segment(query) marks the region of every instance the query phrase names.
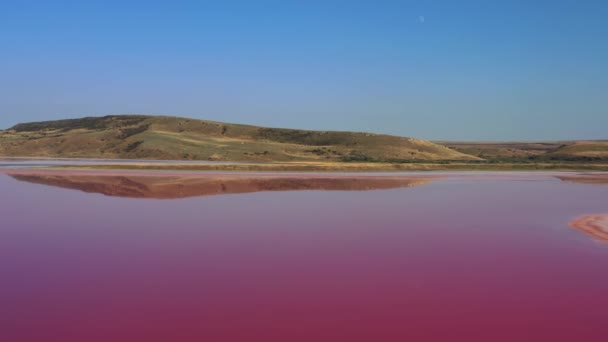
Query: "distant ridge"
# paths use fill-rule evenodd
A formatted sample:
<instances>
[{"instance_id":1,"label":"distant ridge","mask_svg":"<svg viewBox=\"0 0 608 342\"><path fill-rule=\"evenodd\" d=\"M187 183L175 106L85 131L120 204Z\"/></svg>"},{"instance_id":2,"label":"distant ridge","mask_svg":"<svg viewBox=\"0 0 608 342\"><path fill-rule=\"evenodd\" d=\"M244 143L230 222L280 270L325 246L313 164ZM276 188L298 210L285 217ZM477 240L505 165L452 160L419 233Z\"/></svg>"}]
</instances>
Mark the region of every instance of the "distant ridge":
<instances>
[{"instance_id":1,"label":"distant ridge","mask_svg":"<svg viewBox=\"0 0 608 342\"><path fill-rule=\"evenodd\" d=\"M397 161L435 161L452 160L457 161L478 160L480 159L428 141L404 137L356 132L319 131L261 127L176 117L139 115L111 115L100 117L93 117L17 124L8 130L0 131L0 156L110 158L181 160L203 160L261 162L284 161Z\"/></svg>"},{"instance_id":2,"label":"distant ridge","mask_svg":"<svg viewBox=\"0 0 608 342\"><path fill-rule=\"evenodd\" d=\"M486 160L501 162L573 162L577 163L586 162L604 162L608 161L608 140L580 140L576 141L520 142L434 142L460 152Z\"/></svg>"}]
</instances>

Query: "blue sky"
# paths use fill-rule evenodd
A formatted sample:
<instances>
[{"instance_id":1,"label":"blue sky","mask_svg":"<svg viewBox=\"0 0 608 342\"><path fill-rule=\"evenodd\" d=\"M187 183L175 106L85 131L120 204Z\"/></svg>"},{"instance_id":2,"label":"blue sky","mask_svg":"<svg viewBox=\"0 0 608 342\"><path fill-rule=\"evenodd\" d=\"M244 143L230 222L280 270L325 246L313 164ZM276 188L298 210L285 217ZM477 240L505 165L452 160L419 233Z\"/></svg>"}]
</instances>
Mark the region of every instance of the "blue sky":
<instances>
[{"instance_id":1,"label":"blue sky","mask_svg":"<svg viewBox=\"0 0 608 342\"><path fill-rule=\"evenodd\" d=\"M608 1L291 1L0 1L0 129L19 122L126 113L162 114L258 125L312 129L369 131L438 140L519 140L608 139Z\"/></svg>"}]
</instances>

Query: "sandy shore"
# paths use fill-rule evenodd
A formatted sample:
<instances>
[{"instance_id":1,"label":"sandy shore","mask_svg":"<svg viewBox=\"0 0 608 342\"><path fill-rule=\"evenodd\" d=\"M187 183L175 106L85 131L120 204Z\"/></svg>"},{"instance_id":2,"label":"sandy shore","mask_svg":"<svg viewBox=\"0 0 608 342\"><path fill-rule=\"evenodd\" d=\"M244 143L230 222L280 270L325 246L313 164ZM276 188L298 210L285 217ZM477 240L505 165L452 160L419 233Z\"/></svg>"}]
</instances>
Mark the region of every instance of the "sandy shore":
<instances>
[{"instance_id":1,"label":"sandy shore","mask_svg":"<svg viewBox=\"0 0 608 342\"><path fill-rule=\"evenodd\" d=\"M570 226L596 239L606 242L608 242L608 214L591 214L589 215L582 216L574 220L570 224Z\"/></svg>"}]
</instances>

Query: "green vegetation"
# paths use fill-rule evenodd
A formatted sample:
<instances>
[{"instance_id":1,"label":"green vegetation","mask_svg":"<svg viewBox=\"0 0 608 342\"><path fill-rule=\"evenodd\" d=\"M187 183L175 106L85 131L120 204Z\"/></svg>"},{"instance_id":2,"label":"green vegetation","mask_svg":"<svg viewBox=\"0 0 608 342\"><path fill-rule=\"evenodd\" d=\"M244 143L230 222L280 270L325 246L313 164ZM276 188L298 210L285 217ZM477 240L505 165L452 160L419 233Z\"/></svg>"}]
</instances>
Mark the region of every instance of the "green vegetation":
<instances>
[{"instance_id":1,"label":"green vegetation","mask_svg":"<svg viewBox=\"0 0 608 342\"><path fill-rule=\"evenodd\" d=\"M111 127L115 127L135 125L146 119L146 116L136 115L122 115L120 116L88 117L79 119L71 119L52 121L38 122L18 124L10 129L16 132L34 132L48 130L59 130L66 132L71 130L82 129L95 130L106 129Z\"/></svg>"},{"instance_id":2,"label":"green vegetation","mask_svg":"<svg viewBox=\"0 0 608 342\"><path fill-rule=\"evenodd\" d=\"M131 127L123 129L120 130L120 137L121 139L125 139L132 136L137 134L142 133L149 129L150 125L151 124L145 124L139 126Z\"/></svg>"},{"instance_id":3,"label":"green vegetation","mask_svg":"<svg viewBox=\"0 0 608 342\"><path fill-rule=\"evenodd\" d=\"M283 143L308 145L313 146L348 145L350 144L355 145L359 135L365 135L365 133L326 132L314 131L307 131L286 129L266 128L260 128L258 132L260 137L272 141Z\"/></svg>"}]
</instances>

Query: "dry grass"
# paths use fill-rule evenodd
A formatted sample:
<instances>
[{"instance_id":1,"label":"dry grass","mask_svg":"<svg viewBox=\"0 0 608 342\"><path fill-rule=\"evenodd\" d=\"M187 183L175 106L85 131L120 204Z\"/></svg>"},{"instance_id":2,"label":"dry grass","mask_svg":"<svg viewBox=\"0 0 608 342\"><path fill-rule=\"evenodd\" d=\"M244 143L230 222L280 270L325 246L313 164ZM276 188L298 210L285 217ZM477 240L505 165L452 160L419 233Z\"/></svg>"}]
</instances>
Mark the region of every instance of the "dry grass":
<instances>
[{"instance_id":1,"label":"dry grass","mask_svg":"<svg viewBox=\"0 0 608 342\"><path fill-rule=\"evenodd\" d=\"M554 161L579 162L608 161L608 141L601 141L569 141L547 142L436 142L456 150L463 153L479 157L488 160L495 160L504 162L513 161Z\"/></svg>"},{"instance_id":2,"label":"dry grass","mask_svg":"<svg viewBox=\"0 0 608 342\"><path fill-rule=\"evenodd\" d=\"M260 127L172 117L142 116L110 116L104 117L22 124L0 133L0 156L115 158L181 160L214 160L255 162L324 161L372 161L395 160L475 160L476 158L427 141L409 138L366 133L298 130Z\"/></svg>"},{"instance_id":3,"label":"dry grass","mask_svg":"<svg viewBox=\"0 0 608 342\"><path fill-rule=\"evenodd\" d=\"M532 142L441 142L437 144L427 141L409 138L367 133L299 130L260 127L172 117L146 116L134 116L130 115L43 122L18 125L9 130L0 131L0 156L15 157L35 157L182 160L193 160L260 163L255 166L200 166L199 168L218 170L232 169L309 170L455 170L552 169L579 170L602 169L608 161L608 141ZM263 165L269 162L278 162L283 164ZM304 161L309 164L293 164Z\"/></svg>"}]
</instances>

